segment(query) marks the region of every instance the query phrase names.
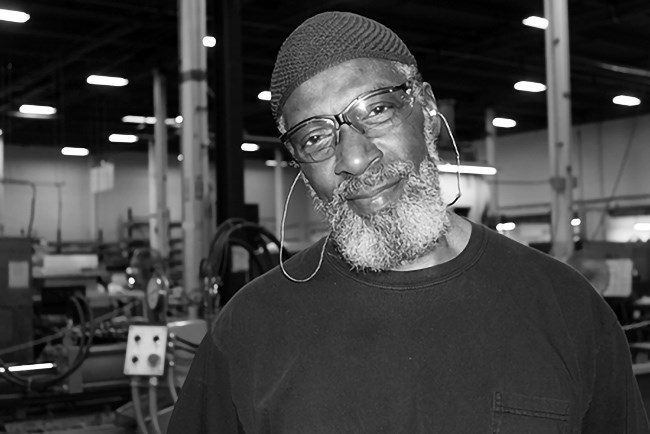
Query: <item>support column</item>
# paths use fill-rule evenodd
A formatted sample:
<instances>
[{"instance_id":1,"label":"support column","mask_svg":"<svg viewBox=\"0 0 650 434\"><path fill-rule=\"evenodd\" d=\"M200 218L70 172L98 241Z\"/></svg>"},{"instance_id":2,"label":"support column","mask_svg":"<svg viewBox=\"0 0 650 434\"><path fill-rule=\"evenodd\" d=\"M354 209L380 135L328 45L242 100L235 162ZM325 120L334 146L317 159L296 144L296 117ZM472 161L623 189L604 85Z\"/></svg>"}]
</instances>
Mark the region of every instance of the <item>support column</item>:
<instances>
[{"instance_id":1,"label":"support column","mask_svg":"<svg viewBox=\"0 0 650 434\"><path fill-rule=\"evenodd\" d=\"M154 191L150 191L149 195L154 197L152 214L155 215L155 232L150 239L154 248L154 238L155 240L155 247L160 253L165 264L169 258L169 214L167 204L168 143L167 136L167 127L165 123L167 115L166 81L165 77L161 75L159 71L155 69L153 78L154 114L156 119L156 123L154 129L154 150L153 154L154 184Z\"/></svg>"},{"instance_id":2,"label":"support column","mask_svg":"<svg viewBox=\"0 0 650 434\"><path fill-rule=\"evenodd\" d=\"M209 145L204 141L207 136L207 108L204 97L200 94L206 90L205 82L207 75L202 57L206 55L202 41L206 27L206 13L205 0L179 0L180 52L181 56L180 87L180 104L183 121L181 135L181 146L183 157L182 169L183 205L183 265L184 269L183 280L185 292L192 292L200 289L199 270L200 261L205 250L203 243L209 242L203 234L205 224L204 205L205 195L202 168L202 147Z\"/></svg>"},{"instance_id":3,"label":"support column","mask_svg":"<svg viewBox=\"0 0 650 434\"><path fill-rule=\"evenodd\" d=\"M573 252L573 231L570 223L573 215L572 202L572 191L574 184L570 160L571 138L571 106L568 15L567 0L544 0L545 17L550 21L545 34L547 89L548 136L550 171L551 197L551 255L565 261Z\"/></svg>"},{"instance_id":4,"label":"support column","mask_svg":"<svg viewBox=\"0 0 650 434\"><path fill-rule=\"evenodd\" d=\"M3 236L4 232L4 218L3 209L5 209L6 202L5 199L4 184L2 181L4 177L4 136L1 129L0 131L0 236Z\"/></svg>"},{"instance_id":5,"label":"support column","mask_svg":"<svg viewBox=\"0 0 650 434\"><path fill-rule=\"evenodd\" d=\"M487 164L493 167L497 167L496 160L496 128L492 122L495 116L495 112L493 107L487 108L485 113L486 153ZM488 205L488 217L495 218L500 215L498 199L498 173L488 180L490 192L490 199Z\"/></svg>"},{"instance_id":6,"label":"support column","mask_svg":"<svg viewBox=\"0 0 650 434\"><path fill-rule=\"evenodd\" d=\"M243 161L241 146L243 140L242 83L241 26L241 9L239 0L216 0L214 10L217 11L219 33L218 44L217 68L216 153L217 223L221 223L229 218L236 217L245 218L244 208Z\"/></svg>"}]
</instances>

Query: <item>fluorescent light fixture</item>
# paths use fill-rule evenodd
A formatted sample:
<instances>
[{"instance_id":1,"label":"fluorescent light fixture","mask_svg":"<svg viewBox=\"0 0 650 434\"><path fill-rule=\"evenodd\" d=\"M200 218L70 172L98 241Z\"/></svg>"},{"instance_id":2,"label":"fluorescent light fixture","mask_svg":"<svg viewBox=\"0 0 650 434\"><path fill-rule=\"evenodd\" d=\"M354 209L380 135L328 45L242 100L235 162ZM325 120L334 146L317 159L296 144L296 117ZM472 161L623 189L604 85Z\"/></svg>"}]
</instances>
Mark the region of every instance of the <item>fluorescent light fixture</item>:
<instances>
[{"instance_id":1,"label":"fluorescent light fixture","mask_svg":"<svg viewBox=\"0 0 650 434\"><path fill-rule=\"evenodd\" d=\"M203 36L202 42L205 47L211 48L215 46L216 46L216 38L211 36L205 36L204 38Z\"/></svg>"},{"instance_id":2,"label":"fluorescent light fixture","mask_svg":"<svg viewBox=\"0 0 650 434\"><path fill-rule=\"evenodd\" d=\"M265 163L266 166L271 167L277 167L277 161L275 160L266 160ZM281 161L280 163L280 167L287 167L288 165L289 164L285 161Z\"/></svg>"},{"instance_id":3,"label":"fluorescent light fixture","mask_svg":"<svg viewBox=\"0 0 650 434\"><path fill-rule=\"evenodd\" d=\"M119 143L134 143L138 141L138 137L136 135L124 134L112 134L108 137L110 142Z\"/></svg>"},{"instance_id":4,"label":"fluorescent light fixture","mask_svg":"<svg viewBox=\"0 0 650 434\"><path fill-rule=\"evenodd\" d=\"M493 167L485 166L481 166L461 165L459 166L451 164L439 164L438 167L439 171L445 173L455 173L459 172L463 174L491 175L495 175L497 173L497 169Z\"/></svg>"},{"instance_id":5,"label":"fluorescent light fixture","mask_svg":"<svg viewBox=\"0 0 650 434\"><path fill-rule=\"evenodd\" d=\"M259 145L258 145L254 143L250 143L244 142L246 143L242 143L241 148L243 151L250 152L255 152L259 150L260 149Z\"/></svg>"},{"instance_id":6,"label":"fluorescent light fixture","mask_svg":"<svg viewBox=\"0 0 650 434\"><path fill-rule=\"evenodd\" d=\"M4 9L0 9L0 20L5 21L20 23L24 23L30 19L30 15L26 13L20 11L16 11Z\"/></svg>"},{"instance_id":7,"label":"fluorescent light fixture","mask_svg":"<svg viewBox=\"0 0 650 434\"><path fill-rule=\"evenodd\" d=\"M39 363L35 364L10 366L7 369L11 372L21 372L38 370L51 369L55 368L57 366L53 363ZM0 366L0 373L4 373L5 369Z\"/></svg>"},{"instance_id":8,"label":"fluorescent light fixture","mask_svg":"<svg viewBox=\"0 0 650 434\"><path fill-rule=\"evenodd\" d=\"M51 115L55 114L57 110L54 107L48 106L33 105L25 104L20 106L19 112L26 114L45 115Z\"/></svg>"},{"instance_id":9,"label":"fluorescent light fixture","mask_svg":"<svg viewBox=\"0 0 650 434\"><path fill-rule=\"evenodd\" d=\"M513 119L496 117L492 120L492 124L496 127L505 128L510 128L515 127L517 123Z\"/></svg>"},{"instance_id":10,"label":"fluorescent light fixture","mask_svg":"<svg viewBox=\"0 0 650 434\"><path fill-rule=\"evenodd\" d=\"M125 123L141 124L156 125L156 118L152 116L148 116L126 115L121 120ZM175 118L169 118L165 119L165 124L171 126L176 126L182 122L182 116L178 116Z\"/></svg>"},{"instance_id":11,"label":"fluorescent light fixture","mask_svg":"<svg viewBox=\"0 0 650 434\"><path fill-rule=\"evenodd\" d=\"M271 99L271 92L267 90L263 91L261 91L257 96L259 100L266 101L270 101Z\"/></svg>"},{"instance_id":12,"label":"fluorescent light fixture","mask_svg":"<svg viewBox=\"0 0 650 434\"><path fill-rule=\"evenodd\" d=\"M633 227L635 231L650 231L650 222L637 222L639 223L635 223Z\"/></svg>"},{"instance_id":13,"label":"fluorescent light fixture","mask_svg":"<svg viewBox=\"0 0 650 434\"><path fill-rule=\"evenodd\" d=\"M542 17L534 16L530 16L526 18L522 20L522 21L524 25L532 27L541 29L545 29L548 27L549 23L547 19Z\"/></svg>"},{"instance_id":14,"label":"fluorescent light fixture","mask_svg":"<svg viewBox=\"0 0 650 434\"><path fill-rule=\"evenodd\" d=\"M85 148L71 147L64 147L60 150L62 155L71 156L86 156L89 154L89 150Z\"/></svg>"},{"instance_id":15,"label":"fluorescent light fixture","mask_svg":"<svg viewBox=\"0 0 650 434\"><path fill-rule=\"evenodd\" d=\"M144 116L127 115L121 118L122 122L126 123L130 123L139 124L147 123L147 118Z\"/></svg>"},{"instance_id":16,"label":"fluorescent light fixture","mask_svg":"<svg viewBox=\"0 0 650 434\"><path fill-rule=\"evenodd\" d=\"M638 98L631 96L621 95L617 96L613 98L613 103L620 105L629 106L635 106L640 104L641 100Z\"/></svg>"},{"instance_id":17,"label":"fluorescent light fixture","mask_svg":"<svg viewBox=\"0 0 650 434\"><path fill-rule=\"evenodd\" d=\"M507 231L511 231L515 229L516 225L514 222L507 222L503 223L498 223L496 226L497 231L502 232Z\"/></svg>"},{"instance_id":18,"label":"fluorescent light fixture","mask_svg":"<svg viewBox=\"0 0 650 434\"><path fill-rule=\"evenodd\" d=\"M546 86L542 83L526 81L520 81L515 83L514 87L516 90L536 93L538 92L542 92L546 90Z\"/></svg>"},{"instance_id":19,"label":"fluorescent light fixture","mask_svg":"<svg viewBox=\"0 0 650 434\"><path fill-rule=\"evenodd\" d=\"M571 225L575 227L579 226L581 223L581 219L579 218L573 218L571 221Z\"/></svg>"},{"instance_id":20,"label":"fluorescent light fixture","mask_svg":"<svg viewBox=\"0 0 650 434\"><path fill-rule=\"evenodd\" d=\"M91 75L87 77L87 83L95 85L100 85L121 87L127 85L129 81L127 79L119 77L104 76L98 75Z\"/></svg>"}]
</instances>

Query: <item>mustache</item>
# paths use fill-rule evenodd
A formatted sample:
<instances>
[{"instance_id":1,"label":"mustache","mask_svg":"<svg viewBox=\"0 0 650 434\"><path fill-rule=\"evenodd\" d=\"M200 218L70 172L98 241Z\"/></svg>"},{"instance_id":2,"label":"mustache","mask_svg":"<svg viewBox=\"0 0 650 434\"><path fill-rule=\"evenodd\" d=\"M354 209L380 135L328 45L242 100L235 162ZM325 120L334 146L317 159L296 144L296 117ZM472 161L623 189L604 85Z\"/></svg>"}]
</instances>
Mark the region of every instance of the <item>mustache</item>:
<instances>
[{"instance_id":1,"label":"mustache","mask_svg":"<svg viewBox=\"0 0 650 434\"><path fill-rule=\"evenodd\" d=\"M334 190L332 201L343 201L347 197L354 195L365 188L369 188L385 182L390 179L399 178L407 178L414 172L415 168L413 162L400 160L389 164L377 163L360 175L356 176L351 176L343 180L339 186Z\"/></svg>"}]
</instances>

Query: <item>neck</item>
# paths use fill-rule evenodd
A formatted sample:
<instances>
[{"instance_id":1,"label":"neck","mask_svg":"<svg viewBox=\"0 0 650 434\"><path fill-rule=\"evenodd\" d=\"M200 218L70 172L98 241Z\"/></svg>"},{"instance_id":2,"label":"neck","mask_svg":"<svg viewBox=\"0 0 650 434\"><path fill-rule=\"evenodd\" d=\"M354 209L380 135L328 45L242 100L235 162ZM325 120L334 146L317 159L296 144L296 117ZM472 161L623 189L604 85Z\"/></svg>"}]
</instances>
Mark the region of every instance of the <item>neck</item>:
<instances>
[{"instance_id":1,"label":"neck","mask_svg":"<svg viewBox=\"0 0 650 434\"><path fill-rule=\"evenodd\" d=\"M450 225L446 234L431 251L411 262L399 266L393 269L395 271L410 271L423 269L442 264L451 260L460 254L466 246L469 240L471 232L471 226L469 222L452 212L448 212Z\"/></svg>"}]
</instances>

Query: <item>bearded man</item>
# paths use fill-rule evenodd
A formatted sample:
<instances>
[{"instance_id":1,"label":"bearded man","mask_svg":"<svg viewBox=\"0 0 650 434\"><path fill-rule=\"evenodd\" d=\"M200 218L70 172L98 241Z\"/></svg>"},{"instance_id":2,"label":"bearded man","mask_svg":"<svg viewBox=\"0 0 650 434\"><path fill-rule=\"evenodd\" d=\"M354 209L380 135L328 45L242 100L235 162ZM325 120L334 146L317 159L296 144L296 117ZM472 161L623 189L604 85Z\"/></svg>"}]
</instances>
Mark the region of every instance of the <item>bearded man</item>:
<instances>
[{"instance_id":1,"label":"bearded man","mask_svg":"<svg viewBox=\"0 0 650 434\"><path fill-rule=\"evenodd\" d=\"M413 55L395 33L375 21L351 13L327 12L308 19L289 36L280 49L271 81L272 109L284 142L296 162L317 206L330 222L330 235L241 289L219 315L197 353L170 422L168 433L566 433L649 433L647 419L632 370L627 343L614 315L590 285L572 268L449 212L439 190L436 142L442 123L430 85L420 78Z\"/></svg>"}]
</instances>

